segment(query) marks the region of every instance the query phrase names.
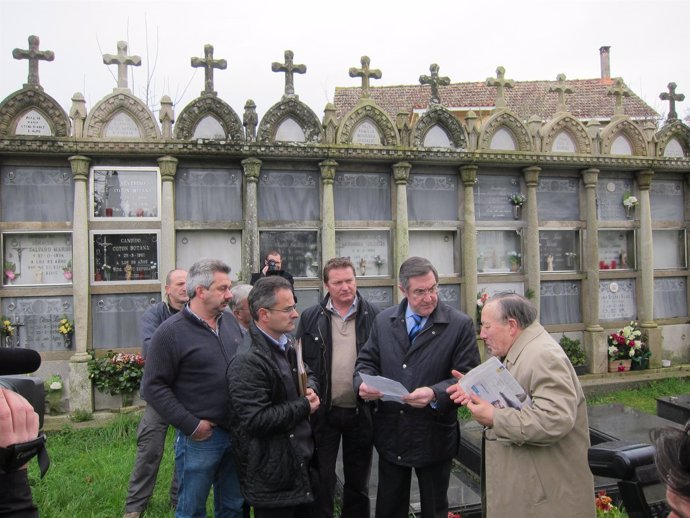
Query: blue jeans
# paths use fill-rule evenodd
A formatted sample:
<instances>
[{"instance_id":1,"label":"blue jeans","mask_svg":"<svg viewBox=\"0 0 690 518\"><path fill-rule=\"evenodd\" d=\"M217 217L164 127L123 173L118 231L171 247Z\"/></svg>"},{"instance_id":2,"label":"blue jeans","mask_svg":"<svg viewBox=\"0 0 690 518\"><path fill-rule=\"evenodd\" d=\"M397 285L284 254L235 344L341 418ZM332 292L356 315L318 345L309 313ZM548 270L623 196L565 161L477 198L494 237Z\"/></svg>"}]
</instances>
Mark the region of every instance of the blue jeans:
<instances>
[{"instance_id":1,"label":"blue jeans","mask_svg":"<svg viewBox=\"0 0 690 518\"><path fill-rule=\"evenodd\" d=\"M231 452L231 439L229 433L216 426L210 438L203 441L197 441L177 430L175 442L176 465L179 482L178 501L175 518L206 518L206 503L212 486L214 495L214 518L242 518L243 498L240 491L240 486Z\"/></svg>"}]
</instances>

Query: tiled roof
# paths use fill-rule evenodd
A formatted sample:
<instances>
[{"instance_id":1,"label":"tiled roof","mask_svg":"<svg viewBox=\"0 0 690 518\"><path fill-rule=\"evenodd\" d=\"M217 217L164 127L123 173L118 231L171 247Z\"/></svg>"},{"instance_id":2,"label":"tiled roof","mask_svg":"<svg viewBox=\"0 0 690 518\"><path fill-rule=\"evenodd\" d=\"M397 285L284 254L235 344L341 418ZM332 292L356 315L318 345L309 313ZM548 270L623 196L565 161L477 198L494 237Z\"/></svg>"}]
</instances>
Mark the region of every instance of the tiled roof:
<instances>
[{"instance_id":1,"label":"tiled roof","mask_svg":"<svg viewBox=\"0 0 690 518\"><path fill-rule=\"evenodd\" d=\"M606 93L614 84L613 80L597 79L566 80L566 86L574 92L565 96L568 111L576 118L584 121L595 118L609 120L613 117L616 98ZM513 88L505 89L505 99L509 109L525 121L535 114L545 121L551 118L557 112L558 94L549 92L550 88L558 85L558 81L515 81ZM394 86L370 87L371 98L394 119L399 111L411 112L416 109L426 110L431 94L430 85L399 85ZM496 88L487 86L485 82L474 82L470 83L457 83L438 87L442 105L450 109L472 110L491 110L495 107ZM361 87L336 87L334 99L338 117L342 117L357 104L361 91ZM635 94L631 92L631 95L623 100L624 114L636 118L657 119L660 115Z\"/></svg>"}]
</instances>

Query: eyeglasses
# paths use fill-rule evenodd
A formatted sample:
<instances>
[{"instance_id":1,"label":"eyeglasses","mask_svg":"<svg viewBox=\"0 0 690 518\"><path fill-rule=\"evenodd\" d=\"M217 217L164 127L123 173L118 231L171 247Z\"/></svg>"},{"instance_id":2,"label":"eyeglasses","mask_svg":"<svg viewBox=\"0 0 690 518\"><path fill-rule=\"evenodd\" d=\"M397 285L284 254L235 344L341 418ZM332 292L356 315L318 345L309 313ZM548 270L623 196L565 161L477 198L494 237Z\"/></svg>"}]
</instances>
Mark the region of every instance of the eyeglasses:
<instances>
[{"instance_id":1,"label":"eyeglasses","mask_svg":"<svg viewBox=\"0 0 690 518\"><path fill-rule=\"evenodd\" d=\"M438 285L435 285L427 289L415 289L410 292L417 298L420 298L437 294L438 290Z\"/></svg>"},{"instance_id":2,"label":"eyeglasses","mask_svg":"<svg viewBox=\"0 0 690 518\"><path fill-rule=\"evenodd\" d=\"M278 309L280 308L262 308L270 311L275 311L285 313L290 313L297 310L297 305L293 305L286 308Z\"/></svg>"}]
</instances>

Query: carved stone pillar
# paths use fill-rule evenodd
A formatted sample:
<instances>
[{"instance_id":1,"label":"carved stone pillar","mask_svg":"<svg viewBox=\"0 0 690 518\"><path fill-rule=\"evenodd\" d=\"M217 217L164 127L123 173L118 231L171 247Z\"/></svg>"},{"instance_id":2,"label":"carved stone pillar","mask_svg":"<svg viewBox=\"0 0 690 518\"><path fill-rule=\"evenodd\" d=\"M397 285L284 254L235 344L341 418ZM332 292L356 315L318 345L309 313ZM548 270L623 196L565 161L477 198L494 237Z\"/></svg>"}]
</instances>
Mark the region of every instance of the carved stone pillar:
<instances>
[{"instance_id":1,"label":"carved stone pillar","mask_svg":"<svg viewBox=\"0 0 690 518\"><path fill-rule=\"evenodd\" d=\"M474 200L474 187L477 181L478 166L472 165L460 166L461 180L463 184L464 218L464 234L461 239L462 247L462 269L464 277L464 304L465 310L470 317L474 319L477 305L476 299L478 270L477 263L477 243L476 220Z\"/></svg>"},{"instance_id":2,"label":"carved stone pillar","mask_svg":"<svg viewBox=\"0 0 690 518\"><path fill-rule=\"evenodd\" d=\"M639 243L639 266L640 274L639 289L637 293L638 318L641 329L648 335L649 345L652 355L650 359L650 366L660 367L662 357L661 332L654 320L653 302L654 290L654 279L653 242L650 195L650 189L654 172L648 169L637 172L637 181L639 189L640 227L638 239Z\"/></svg>"},{"instance_id":3,"label":"carved stone pillar","mask_svg":"<svg viewBox=\"0 0 690 518\"><path fill-rule=\"evenodd\" d=\"M395 227L394 268L392 275L396 276L401 264L409 255L409 230L407 200L407 185L411 168L411 164L407 162L399 162L393 165L394 179L396 186L397 201L396 206L395 219L396 223ZM400 295L399 290L394 290L394 301L399 303Z\"/></svg>"},{"instance_id":4,"label":"carved stone pillar","mask_svg":"<svg viewBox=\"0 0 690 518\"><path fill-rule=\"evenodd\" d=\"M72 245L73 278L72 279L75 329L74 334L75 354L70 357L69 370L68 396L70 401L70 410L83 410L92 413L94 403L91 382L88 375L88 369L87 362L92 358L87 351L88 332L90 321L90 300L88 224L88 180L90 159L83 156L73 156L69 158L74 180L74 199Z\"/></svg>"},{"instance_id":5,"label":"carved stone pillar","mask_svg":"<svg viewBox=\"0 0 690 518\"><path fill-rule=\"evenodd\" d=\"M160 278L166 275L171 270L175 268L176 262L176 254L174 198L174 181L177 169L178 159L170 156L164 156L157 159L160 169L162 182L161 191L161 239L159 245L159 250L160 264L158 270ZM161 297L165 295L164 283L161 281Z\"/></svg>"},{"instance_id":6,"label":"carved stone pillar","mask_svg":"<svg viewBox=\"0 0 690 518\"><path fill-rule=\"evenodd\" d=\"M244 171L245 179L245 194L244 211L245 225L242 240L242 251L243 259L241 280L249 282L254 265L260 265L260 257L258 227L258 207L257 184L262 164L261 160L254 158L247 158L241 162Z\"/></svg>"},{"instance_id":7,"label":"carved stone pillar","mask_svg":"<svg viewBox=\"0 0 690 518\"><path fill-rule=\"evenodd\" d=\"M585 326L583 341L589 369L593 373L606 373L608 368L608 359L606 339L603 328L599 323L599 262L598 227L596 190L598 181L599 169L591 168L581 172L585 188L585 210L586 230L584 240L584 256L582 260L582 268L585 273L585 277L582 284L582 301L583 319Z\"/></svg>"},{"instance_id":8,"label":"carved stone pillar","mask_svg":"<svg viewBox=\"0 0 690 518\"><path fill-rule=\"evenodd\" d=\"M540 269L539 246L539 231L537 197L536 189L538 184L539 176L541 168L537 166L529 166L523 169L523 175L527 189L525 213L525 218L527 223L524 241L523 257L525 258L524 265L524 271L527 277L527 289L532 291L533 295L532 301L535 305L538 311L540 307Z\"/></svg>"},{"instance_id":9,"label":"carved stone pillar","mask_svg":"<svg viewBox=\"0 0 690 518\"><path fill-rule=\"evenodd\" d=\"M329 159L319 163L323 186L323 207L322 218L321 241L322 251L321 258L323 267L329 259L335 257L336 250L335 245L335 214L333 184L337 166L337 162Z\"/></svg>"}]
</instances>

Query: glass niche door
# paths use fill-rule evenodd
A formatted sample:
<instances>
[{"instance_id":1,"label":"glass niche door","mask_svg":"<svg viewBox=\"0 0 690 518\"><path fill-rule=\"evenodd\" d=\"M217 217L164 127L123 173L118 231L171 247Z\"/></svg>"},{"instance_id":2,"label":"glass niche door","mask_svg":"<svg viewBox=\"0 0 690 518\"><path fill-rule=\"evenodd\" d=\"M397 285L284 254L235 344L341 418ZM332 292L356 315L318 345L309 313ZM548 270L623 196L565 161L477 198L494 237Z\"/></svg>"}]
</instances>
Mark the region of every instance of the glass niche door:
<instances>
[{"instance_id":1,"label":"glass niche door","mask_svg":"<svg viewBox=\"0 0 690 518\"><path fill-rule=\"evenodd\" d=\"M512 230L480 230L477 234L477 247L478 251L477 264L477 269L479 273L501 273L522 272L522 240L520 230Z\"/></svg>"}]
</instances>

